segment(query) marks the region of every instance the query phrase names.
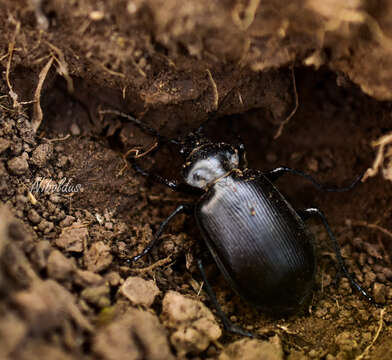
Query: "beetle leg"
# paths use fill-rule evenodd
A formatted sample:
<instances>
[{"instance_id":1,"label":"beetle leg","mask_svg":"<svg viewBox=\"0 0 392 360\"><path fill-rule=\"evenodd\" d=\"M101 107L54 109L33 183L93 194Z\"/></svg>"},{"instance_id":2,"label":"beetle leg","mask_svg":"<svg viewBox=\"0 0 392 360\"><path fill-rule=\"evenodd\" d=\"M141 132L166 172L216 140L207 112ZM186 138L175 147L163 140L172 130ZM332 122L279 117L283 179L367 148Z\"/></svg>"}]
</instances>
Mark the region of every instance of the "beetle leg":
<instances>
[{"instance_id":1,"label":"beetle leg","mask_svg":"<svg viewBox=\"0 0 392 360\"><path fill-rule=\"evenodd\" d=\"M218 302L214 292L207 278L202 261L201 259L198 259L197 263L204 282L205 288L208 295L212 303L216 310L218 315L222 322L226 331L243 336L251 337L253 338L257 336L235 325L228 319L226 315L223 311Z\"/></svg>"},{"instance_id":2,"label":"beetle leg","mask_svg":"<svg viewBox=\"0 0 392 360\"><path fill-rule=\"evenodd\" d=\"M293 169L288 167L279 167L268 172L262 174L265 176L272 182L276 181L279 178L284 174L289 173L303 177L311 182L318 190L330 192L344 192L350 190L356 186L362 179L364 174L359 175L351 184L345 187L329 187L319 183L310 175L298 170Z\"/></svg>"},{"instance_id":3,"label":"beetle leg","mask_svg":"<svg viewBox=\"0 0 392 360\"><path fill-rule=\"evenodd\" d=\"M368 301L378 306L378 305L375 301L372 296L359 285L354 278L348 271L341 253L340 247L333 233L325 216L322 211L316 208L309 208L304 210L296 212L304 221L312 217L316 216L321 219L330 239L331 239L334 249L339 266L342 272L348 279L353 287L357 289Z\"/></svg>"},{"instance_id":4,"label":"beetle leg","mask_svg":"<svg viewBox=\"0 0 392 360\"><path fill-rule=\"evenodd\" d=\"M128 263L135 262L139 260L142 257L149 253L152 249L159 241L161 235L171 220L176 216L181 213L187 213L193 210L193 205L188 204L184 204L177 207L161 224L153 239L143 251L139 254L127 260Z\"/></svg>"},{"instance_id":5,"label":"beetle leg","mask_svg":"<svg viewBox=\"0 0 392 360\"><path fill-rule=\"evenodd\" d=\"M187 194L196 195L200 196L204 193L201 189L195 188L191 186L184 183L180 183L176 181L170 180L164 178L159 175L152 173L150 173L143 169L133 160L132 163L134 170L141 174L142 175L150 178L154 180L155 181L167 186L174 191L186 193Z\"/></svg>"}]
</instances>

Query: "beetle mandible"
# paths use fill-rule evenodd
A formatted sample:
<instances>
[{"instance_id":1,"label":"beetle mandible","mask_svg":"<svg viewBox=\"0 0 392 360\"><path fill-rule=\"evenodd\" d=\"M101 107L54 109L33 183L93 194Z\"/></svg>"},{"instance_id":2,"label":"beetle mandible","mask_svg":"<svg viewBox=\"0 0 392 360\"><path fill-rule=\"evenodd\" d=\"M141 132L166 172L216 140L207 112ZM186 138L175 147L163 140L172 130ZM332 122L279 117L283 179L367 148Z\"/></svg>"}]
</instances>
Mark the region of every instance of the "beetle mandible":
<instances>
[{"instance_id":1,"label":"beetle mandible","mask_svg":"<svg viewBox=\"0 0 392 360\"><path fill-rule=\"evenodd\" d=\"M341 254L339 245L322 211L316 208L297 210L287 201L274 184L279 177L288 173L304 177L320 190L331 191L346 191L354 187L360 180L362 176L358 177L350 186L342 188L328 188L320 184L309 175L300 171L286 167L279 167L268 172L263 172L246 168L245 150L243 145L234 146L227 143L214 143L203 136L201 128L181 140L168 139L133 117L122 113L117 113L154 135L160 140L168 141L180 146L180 152L185 159L182 172L185 183L168 180L156 174L152 174L144 170L133 160L133 166L142 175L150 177L174 190L196 194L200 197L195 204L184 204L179 206L163 221L150 244L139 254L128 260L133 263L150 252L171 220L181 213L193 214L206 244L219 269L234 291L244 300L258 307L281 312L290 312L305 303L311 295L316 271L316 262L313 244L313 237L304 222L311 217L318 217L322 222L332 243L340 269L354 287L371 302L377 305L373 299L356 281L348 271ZM234 325L223 312L207 279L201 259L197 262L207 292L226 330L253 338L253 334Z\"/></svg>"}]
</instances>

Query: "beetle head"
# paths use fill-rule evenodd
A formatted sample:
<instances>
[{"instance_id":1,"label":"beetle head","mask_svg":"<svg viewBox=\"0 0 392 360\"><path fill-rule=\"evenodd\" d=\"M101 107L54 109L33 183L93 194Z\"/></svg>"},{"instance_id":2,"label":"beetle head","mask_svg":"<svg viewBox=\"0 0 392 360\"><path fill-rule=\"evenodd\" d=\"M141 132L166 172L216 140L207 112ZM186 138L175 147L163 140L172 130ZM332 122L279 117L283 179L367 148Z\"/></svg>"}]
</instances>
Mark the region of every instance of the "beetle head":
<instances>
[{"instance_id":1,"label":"beetle head","mask_svg":"<svg viewBox=\"0 0 392 360\"><path fill-rule=\"evenodd\" d=\"M187 150L185 162L183 166L183 176L187 184L199 188L204 189L229 173L233 170L238 168L239 164L239 159L238 150L231 145L226 143L213 143L204 138L199 138L199 140L193 143L193 149Z\"/></svg>"}]
</instances>

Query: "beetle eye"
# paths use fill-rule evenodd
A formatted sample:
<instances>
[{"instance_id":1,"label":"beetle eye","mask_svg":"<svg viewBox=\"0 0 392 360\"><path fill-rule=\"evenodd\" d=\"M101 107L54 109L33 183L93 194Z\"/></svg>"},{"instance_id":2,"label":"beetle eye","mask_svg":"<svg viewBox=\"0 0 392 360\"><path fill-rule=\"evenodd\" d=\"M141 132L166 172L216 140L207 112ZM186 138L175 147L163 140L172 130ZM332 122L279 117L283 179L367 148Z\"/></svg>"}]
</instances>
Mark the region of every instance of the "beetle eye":
<instances>
[{"instance_id":1,"label":"beetle eye","mask_svg":"<svg viewBox=\"0 0 392 360\"><path fill-rule=\"evenodd\" d=\"M201 177L196 171L193 175L193 177L194 181L199 182L201 179Z\"/></svg>"}]
</instances>

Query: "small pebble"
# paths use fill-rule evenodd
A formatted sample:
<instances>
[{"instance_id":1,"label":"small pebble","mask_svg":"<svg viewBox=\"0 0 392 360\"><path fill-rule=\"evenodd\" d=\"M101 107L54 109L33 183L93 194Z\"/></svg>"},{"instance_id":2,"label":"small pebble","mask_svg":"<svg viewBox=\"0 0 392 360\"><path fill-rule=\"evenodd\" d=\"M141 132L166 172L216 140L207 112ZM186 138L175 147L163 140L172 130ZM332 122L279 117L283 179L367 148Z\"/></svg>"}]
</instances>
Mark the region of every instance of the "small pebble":
<instances>
[{"instance_id":1,"label":"small pebble","mask_svg":"<svg viewBox=\"0 0 392 360\"><path fill-rule=\"evenodd\" d=\"M80 135L81 132L79 127L76 123L72 123L71 128L70 126L70 131L72 135L76 136Z\"/></svg>"}]
</instances>

